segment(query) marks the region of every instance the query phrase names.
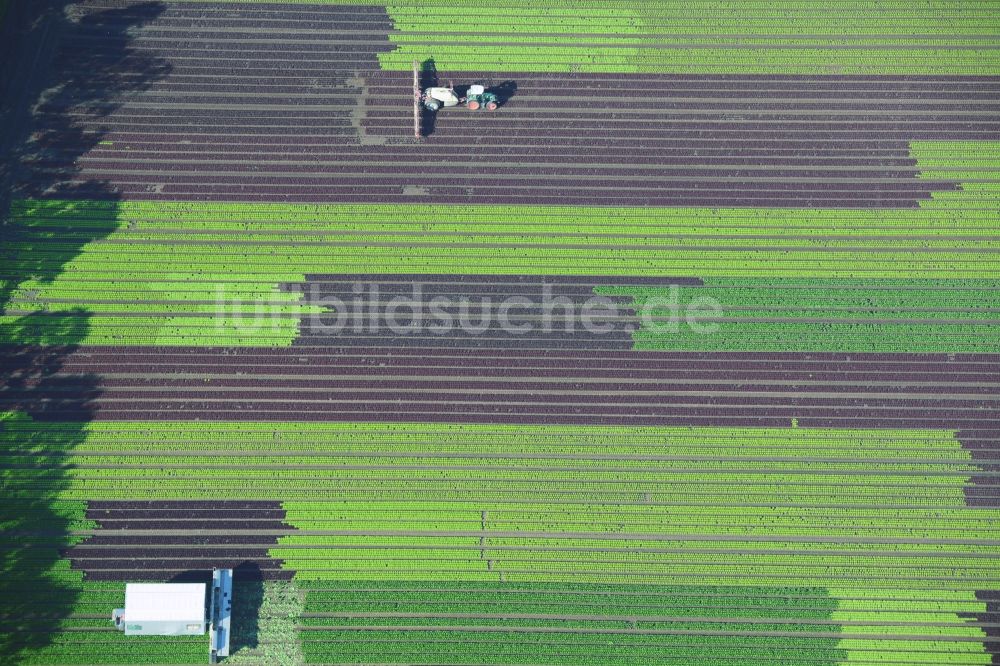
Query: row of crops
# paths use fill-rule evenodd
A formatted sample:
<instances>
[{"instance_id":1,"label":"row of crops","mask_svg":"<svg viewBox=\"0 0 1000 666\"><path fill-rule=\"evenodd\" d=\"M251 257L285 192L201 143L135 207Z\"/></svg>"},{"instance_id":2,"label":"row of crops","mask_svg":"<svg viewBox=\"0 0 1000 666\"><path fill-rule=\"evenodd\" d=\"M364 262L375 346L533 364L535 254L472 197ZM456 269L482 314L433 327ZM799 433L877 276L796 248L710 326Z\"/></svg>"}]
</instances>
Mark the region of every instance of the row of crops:
<instances>
[{"instance_id":1,"label":"row of crops","mask_svg":"<svg viewBox=\"0 0 1000 666\"><path fill-rule=\"evenodd\" d=\"M982 612L983 604L972 599L911 599L904 603L866 599L836 600L821 588L656 586L626 585L462 583L446 582L426 584L353 581L346 583L264 583L255 646L247 645L229 662L254 664L333 663L538 663L567 664L650 663L724 665L735 663L800 664L806 659L813 664L989 664L989 657L975 644L925 638L871 639L842 608L853 606L877 609L866 614L875 616L898 615L901 623L933 636L933 628L955 617L939 607L960 608L971 616ZM125 637L107 626L106 609L121 602L125 584L86 582L73 587L73 613L48 625L48 630L58 629L54 642L31 648L32 628L4 647L24 650L18 663L37 665L99 663L196 664L204 662L206 649L204 637ZM249 638L238 634L238 645ZM260 594L237 583L250 594ZM280 617L291 610L294 618ZM18 591L30 595L29 586Z\"/></svg>"},{"instance_id":2,"label":"row of crops","mask_svg":"<svg viewBox=\"0 0 1000 666\"><path fill-rule=\"evenodd\" d=\"M996 220L999 191L994 183L972 182L955 192L942 192L913 209L871 211L748 209L518 207L504 223L469 221L463 207L322 204L290 205L247 203L104 202L45 200L16 200L9 222L2 277L11 294L0 323L0 340L10 343L46 343L287 346L297 337L302 317L324 311L306 300L298 287L312 274L595 275L627 277L702 278L711 282L696 295L716 298L729 319L718 336L652 338L644 333L637 338L640 349L761 349L893 351L904 338L912 351L987 351L995 342L995 278L998 272ZM959 145L963 156L947 163L939 144L916 145L915 155L937 177L990 175L969 170L971 164L991 160L994 144ZM657 294L613 287L601 293L634 294L638 306Z\"/></svg>"},{"instance_id":3,"label":"row of crops","mask_svg":"<svg viewBox=\"0 0 1000 666\"><path fill-rule=\"evenodd\" d=\"M891 617L893 602L838 601L819 588L727 587L555 584L482 583L384 584L368 581L359 584L303 583L307 596L302 637L304 653L312 663L368 662L485 663L615 664L620 663L697 664L836 664L841 663L986 664L988 657L959 643L953 648L942 640L867 639L865 630L851 624L849 606L870 606ZM939 604L912 600L895 607L915 625L927 626L948 615L927 610Z\"/></svg>"},{"instance_id":4,"label":"row of crops","mask_svg":"<svg viewBox=\"0 0 1000 666\"><path fill-rule=\"evenodd\" d=\"M703 0L681 3L666 3L653 0L618 2L547 0L543 3L514 0L463 3L396 0L385 4L397 30L391 37L396 49L379 57L383 68L409 70L412 61L433 57L441 69L497 72L546 71L550 72L832 74L988 74L997 71L997 14L987 5L967 0L919 3L896 1L867 6L844 0L819 6L804 0L784 0L768 3ZM299 5L378 5L374 0L316 0Z\"/></svg>"},{"instance_id":5,"label":"row of crops","mask_svg":"<svg viewBox=\"0 0 1000 666\"><path fill-rule=\"evenodd\" d=\"M1000 327L996 327L1000 290L1000 281L926 280L868 280L768 279L745 280L717 278L705 280L701 286L678 286L674 290L652 287L601 287L594 291L607 296L631 296L635 310L643 314L648 323L634 334L636 350L737 351L765 351L920 352L989 353L1000 348ZM719 306L719 317L701 317L702 325L715 324L712 333L679 323L676 308L706 297Z\"/></svg>"}]
</instances>

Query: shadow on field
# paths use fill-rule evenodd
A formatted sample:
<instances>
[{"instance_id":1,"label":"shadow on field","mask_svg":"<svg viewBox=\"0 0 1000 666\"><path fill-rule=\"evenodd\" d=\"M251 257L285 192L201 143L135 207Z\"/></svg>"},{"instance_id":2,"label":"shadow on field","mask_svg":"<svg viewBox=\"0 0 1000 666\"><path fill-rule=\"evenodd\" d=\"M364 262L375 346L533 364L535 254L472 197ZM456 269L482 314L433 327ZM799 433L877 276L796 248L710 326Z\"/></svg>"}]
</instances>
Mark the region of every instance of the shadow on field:
<instances>
[{"instance_id":1,"label":"shadow on field","mask_svg":"<svg viewBox=\"0 0 1000 666\"><path fill-rule=\"evenodd\" d=\"M167 64L132 51L130 30L160 15L166 6L157 2L77 16L70 0L32 0L11 3L0 27L0 151L0 305L5 316L0 321L0 477L4 495L0 515L3 532L0 563L0 663L16 663L40 654L43 661L63 663L52 627L73 612L80 592L79 577L60 556L60 551L81 540L72 534L85 526L85 503L62 499L71 482L67 474L70 453L86 438L85 423L94 417L93 399L100 393L95 376L62 373L68 356L86 339L92 326L90 314L81 310L58 311L58 304L41 302L34 288L53 282L89 242L103 238L118 227L118 196L106 182L75 181L77 160L104 140L105 131L91 123L112 113L126 94L144 88L168 72ZM82 214L77 198L100 199L102 203ZM58 427L40 427L38 421L62 421ZM26 197L47 197L50 201L18 201ZM95 39L108 47L94 50Z\"/></svg>"},{"instance_id":2,"label":"shadow on field","mask_svg":"<svg viewBox=\"0 0 1000 666\"><path fill-rule=\"evenodd\" d=\"M252 561L245 561L233 568L233 588L230 653L234 654L242 650L256 650L260 642L260 614L264 599L265 591L262 572L258 564ZM171 577L168 582L175 583L205 583L211 590L212 570L204 569L183 571Z\"/></svg>"},{"instance_id":3,"label":"shadow on field","mask_svg":"<svg viewBox=\"0 0 1000 666\"><path fill-rule=\"evenodd\" d=\"M438 76L435 62L433 58L428 58L421 63L419 74L419 86L421 91L438 85ZM437 113L426 109L422 104L420 109L421 137L427 137L434 133L436 123Z\"/></svg>"},{"instance_id":4,"label":"shadow on field","mask_svg":"<svg viewBox=\"0 0 1000 666\"><path fill-rule=\"evenodd\" d=\"M265 593L262 573L258 563L248 561L240 565L234 572L231 655L243 650L256 650L260 643L260 615Z\"/></svg>"},{"instance_id":5,"label":"shadow on field","mask_svg":"<svg viewBox=\"0 0 1000 666\"><path fill-rule=\"evenodd\" d=\"M498 107L502 107L517 93L517 85L515 81L509 80L502 83L488 87L488 91L491 92L497 96Z\"/></svg>"}]
</instances>

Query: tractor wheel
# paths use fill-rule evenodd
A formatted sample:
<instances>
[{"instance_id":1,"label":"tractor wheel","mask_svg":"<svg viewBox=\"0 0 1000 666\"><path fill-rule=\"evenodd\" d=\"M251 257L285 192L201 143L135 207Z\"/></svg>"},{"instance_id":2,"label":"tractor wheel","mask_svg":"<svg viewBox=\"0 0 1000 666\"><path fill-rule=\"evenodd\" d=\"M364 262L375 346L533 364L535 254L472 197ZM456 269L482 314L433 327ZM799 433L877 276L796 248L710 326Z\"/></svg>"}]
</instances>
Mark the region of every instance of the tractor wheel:
<instances>
[{"instance_id":1,"label":"tractor wheel","mask_svg":"<svg viewBox=\"0 0 1000 666\"><path fill-rule=\"evenodd\" d=\"M467 105L469 109L474 111L479 109L480 105L478 101L469 101Z\"/></svg>"},{"instance_id":2,"label":"tractor wheel","mask_svg":"<svg viewBox=\"0 0 1000 666\"><path fill-rule=\"evenodd\" d=\"M490 111L495 111L498 107L497 103L493 101L486 103L486 109Z\"/></svg>"}]
</instances>

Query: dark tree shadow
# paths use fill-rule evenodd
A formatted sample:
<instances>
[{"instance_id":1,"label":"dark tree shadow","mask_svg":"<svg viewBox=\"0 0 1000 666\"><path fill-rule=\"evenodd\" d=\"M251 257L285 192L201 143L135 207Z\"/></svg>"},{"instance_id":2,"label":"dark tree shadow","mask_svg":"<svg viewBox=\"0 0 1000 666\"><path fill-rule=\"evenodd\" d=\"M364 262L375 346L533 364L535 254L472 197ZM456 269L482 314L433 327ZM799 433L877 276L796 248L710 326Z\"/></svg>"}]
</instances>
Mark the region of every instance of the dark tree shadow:
<instances>
[{"instance_id":1,"label":"dark tree shadow","mask_svg":"<svg viewBox=\"0 0 1000 666\"><path fill-rule=\"evenodd\" d=\"M95 416L94 400L100 393L97 377L66 370L67 360L88 337L92 316L81 309L57 311L21 285L31 279L41 286L56 279L87 243L103 238L119 227L117 194L107 182L80 179L76 161L102 141L107 132L94 122L114 112L129 93L143 89L170 70L165 62L147 57L130 48L131 31L166 10L160 2L74 15L70 0L29 0L13 2L0 26L0 190L0 306L7 318L0 326L0 476L4 496L0 506L0 624L0 663L13 663L52 643L59 620L73 614L80 590L79 579L59 553L82 540L73 533L86 525L83 504L60 499L70 482L66 474L71 452L86 439L84 424ZM107 42L100 56L85 45L96 36ZM81 217L79 199L102 200ZM42 427L41 421L63 421L59 428Z\"/></svg>"}]
</instances>

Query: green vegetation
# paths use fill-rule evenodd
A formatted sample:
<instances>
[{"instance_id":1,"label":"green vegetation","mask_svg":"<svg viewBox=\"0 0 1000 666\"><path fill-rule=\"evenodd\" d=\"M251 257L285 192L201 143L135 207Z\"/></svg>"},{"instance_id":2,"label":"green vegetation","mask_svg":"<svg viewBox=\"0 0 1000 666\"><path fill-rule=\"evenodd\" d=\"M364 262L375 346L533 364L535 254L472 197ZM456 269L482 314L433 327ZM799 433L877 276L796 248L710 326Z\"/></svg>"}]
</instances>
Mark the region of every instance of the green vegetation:
<instances>
[{"instance_id":1,"label":"green vegetation","mask_svg":"<svg viewBox=\"0 0 1000 666\"><path fill-rule=\"evenodd\" d=\"M0 435L9 466L6 493L9 498L29 498L44 492L53 500L118 499L206 499L232 496L295 500L411 500L460 501L468 489L490 490L463 469L473 462L497 467L491 501L507 501L527 482L510 467L552 465L546 474L566 477L558 461L568 457L580 479L612 475L611 466L640 483L628 484L614 477L601 488L588 482L564 485L562 496L573 501L632 503L649 492L651 498L701 499L700 503L713 507L722 495L756 503L776 495L788 501L865 505L879 496L886 506L926 501L929 506L961 506L964 480L978 468L949 432L908 430L871 431L745 428L550 426L342 423L160 422L97 421L85 424L34 421L19 415L8 419ZM64 476L47 476L29 464L40 456L58 456ZM433 459L437 470L427 475L393 468L405 460ZM811 474L795 477L806 484L785 484L766 473L801 472L803 464ZM856 487L848 496L830 482L840 475ZM900 497L912 482L922 488L918 497ZM693 486L685 483L712 470L719 482L703 479ZM356 473L364 462L373 468L363 476ZM947 471L945 476L925 476L932 471ZM773 457L788 459L783 463L767 462Z\"/></svg>"},{"instance_id":2,"label":"green vegetation","mask_svg":"<svg viewBox=\"0 0 1000 666\"><path fill-rule=\"evenodd\" d=\"M685 558L697 558L707 545L731 552L733 568L718 577L703 573L713 584L743 584L753 572L776 576L767 570L793 541L807 536L799 573L781 573L782 584L806 584L834 576L827 583L877 570L905 576L906 557L945 550L953 557L920 564L939 573L970 567L958 581L922 581L917 588L971 589L1000 564L980 558L996 549L973 540L998 535L995 510L965 507L963 486L978 469L950 433L933 431L869 431L781 429L325 424L151 423L95 422L80 429L86 435L66 458L66 475L56 499L284 497L289 520L302 529L362 530L340 536L288 536L273 553L304 578L405 577L436 570L435 557L476 579L497 580L501 573L534 581L545 579L530 551L571 543L567 532L603 533L609 547L648 547L667 536L684 550L680 553L634 553L593 574L596 581L615 575L688 575ZM31 456L51 452L66 424L40 423L20 418L3 432L10 467L19 469L7 495L18 500L46 490L46 473L28 468ZM596 551L548 562L559 577L584 578ZM878 566L859 560L867 541L881 537L928 539L927 543L880 544ZM854 554L834 555L820 537L837 535L859 539ZM498 532L483 543L478 537L432 535L438 529L483 531ZM354 558L335 553L339 546L364 549ZM695 544L696 537L724 535L724 542ZM384 538L361 537L365 529L389 530ZM749 542L763 534L767 541L748 554ZM389 546L407 551L389 561ZM952 545L937 541L951 538L972 540ZM413 548L434 547L418 559ZM528 488L536 489L530 498L519 499ZM288 546L311 545L307 552Z\"/></svg>"},{"instance_id":3,"label":"green vegetation","mask_svg":"<svg viewBox=\"0 0 1000 666\"><path fill-rule=\"evenodd\" d=\"M642 328L634 334L636 350L744 351L939 352L993 353L1000 348L1000 327L989 323L1000 318L1000 281L920 280L727 279L712 278L699 287L678 286L673 288L612 286L596 289L597 294L631 297L637 313L643 318ZM687 325L685 307L700 303L718 304L718 316L706 317L704 309L698 313L701 326L714 326L714 332L707 333L701 328Z\"/></svg>"},{"instance_id":4,"label":"green vegetation","mask_svg":"<svg viewBox=\"0 0 1000 666\"><path fill-rule=\"evenodd\" d=\"M952 180L965 182L981 180L990 181L1000 181L1000 142L979 142L920 141L911 143L910 152L921 167L920 177L929 180Z\"/></svg>"},{"instance_id":5,"label":"green vegetation","mask_svg":"<svg viewBox=\"0 0 1000 666\"><path fill-rule=\"evenodd\" d=\"M608 650L628 645L628 663L720 663L731 658L798 663L804 657L830 663L989 664L980 629L959 615L984 611L974 592L996 576L996 510L969 510L962 489L974 467L948 432L723 429L368 426L345 441L350 460L326 460L335 479L340 465L348 465L363 484L342 481L338 500L285 502L288 522L302 530L327 531L327 535L291 534L269 553L294 570L301 584L347 592L308 598L303 636L305 654L313 662L454 663L466 652L491 651L498 663L523 660L526 648L543 663L608 663ZM608 594L615 586L642 583L663 596L655 610L630 597L628 618L616 617L616 600L553 599L560 586L579 591L587 584ZM788 624L760 609L757 597L780 596ZM489 593L506 586L527 592L505 603ZM811 586L822 586L836 605L831 612ZM684 612L673 594L697 601L698 608ZM413 594L415 580L434 592L431 599ZM798 654L799 631L812 637ZM763 637L764 631L782 631L793 636ZM808 596L804 611L790 597ZM586 614L573 604L593 604Z\"/></svg>"},{"instance_id":6,"label":"green vegetation","mask_svg":"<svg viewBox=\"0 0 1000 666\"><path fill-rule=\"evenodd\" d=\"M569 664L660 663L722 664L736 658L746 663L799 664L806 654L817 665L841 662L848 652L836 649L838 626L830 621L837 604L821 589L690 587L561 584L443 583L357 581L349 584L324 583L304 584L307 593L302 636L309 663L348 663L354 661L381 663L510 663ZM792 636L670 635L669 629L684 631L783 632ZM810 619L824 622L821 631L832 634L821 639L794 637L795 633L814 631ZM627 661L622 661L623 647L629 648Z\"/></svg>"},{"instance_id":7,"label":"green vegetation","mask_svg":"<svg viewBox=\"0 0 1000 666\"><path fill-rule=\"evenodd\" d=\"M812 664L989 664L981 644L912 639L916 635L934 636L935 624L950 623L955 636L963 635L955 615L940 611L944 606L971 613L982 612L983 605L970 594L915 595L906 601L886 599L884 592L853 591L836 600L823 588L637 585L619 584L377 581L361 580L348 582L324 581L299 583L307 591L302 637L306 656L311 663L453 663L461 659L456 651L464 649L465 663L563 663L696 664L700 666L733 663ZM908 623L888 630L871 623L881 621ZM877 633L874 639L841 637ZM979 629L969 628L964 633L970 636Z\"/></svg>"},{"instance_id":8,"label":"green vegetation","mask_svg":"<svg viewBox=\"0 0 1000 666\"><path fill-rule=\"evenodd\" d=\"M687 2L643 0L609 3L598 0L494 0L458 3L451 0L321 0L322 4L385 4L397 31L389 35L396 49L379 57L384 69L409 70L413 61L434 58L439 69L493 72L597 72L718 74L805 74L894 75L917 74L996 75L1000 70L1000 52L995 48L1000 19L992 6L973 0L919 2L891 0L874 4L851 0L837 0L818 6L809 0L781 0L774 2L733 2L729 0L694 0ZM292 0L319 4L318 0Z\"/></svg>"},{"instance_id":9,"label":"green vegetation","mask_svg":"<svg viewBox=\"0 0 1000 666\"><path fill-rule=\"evenodd\" d=\"M917 3L897 0L876 6L847 0L825 5L821 11L809 0L784 0L768 3L735 3L722 0L697 0L681 3L635 0L626 3L570 2L566 0L464 3L393 0L387 8L399 33L390 36L398 48L379 57L384 69L407 70L413 61L433 58L441 70L508 72L530 71L719 74L995 74L1000 71L1000 55L992 38L1000 29L996 13L971 0L953 3Z\"/></svg>"},{"instance_id":10,"label":"green vegetation","mask_svg":"<svg viewBox=\"0 0 1000 666\"><path fill-rule=\"evenodd\" d=\"M136 225L133 206L127 203L31 200L14 202L6 228L10 236L0 268L7 293L6 316L0 316L0 342L62 343L254 345L261 338L290 342L297 332L299 319L306 309L297 304L301 295L278 292L280 282L301 282L302 273L281 270L285 257L272 255L275 248L260 244L247 253L240 244L187 244L182 214L177 235L162 243L151 242L148 238L130 236L130 228ZM166 205L159 215L171 216L193 205ZM75 322L86 319L86 333L80 336ZM249 260L243 274L234 268Z\"/></svg>"},{"instance_id":11,"label":"green vegetation","mask_svg":"<svg viewBox=\"0 0 1000 666\"><path fill-rule=\"evenodd\" d=\"M304 661L303 651L299 638L298 626L303 612L303 596L294 582L276 581L255 582L249 581L238 581L234 590L231 654L223 663L232 665L243 664L251 666L296 666Z\"/></svg>"}]
</instances>

